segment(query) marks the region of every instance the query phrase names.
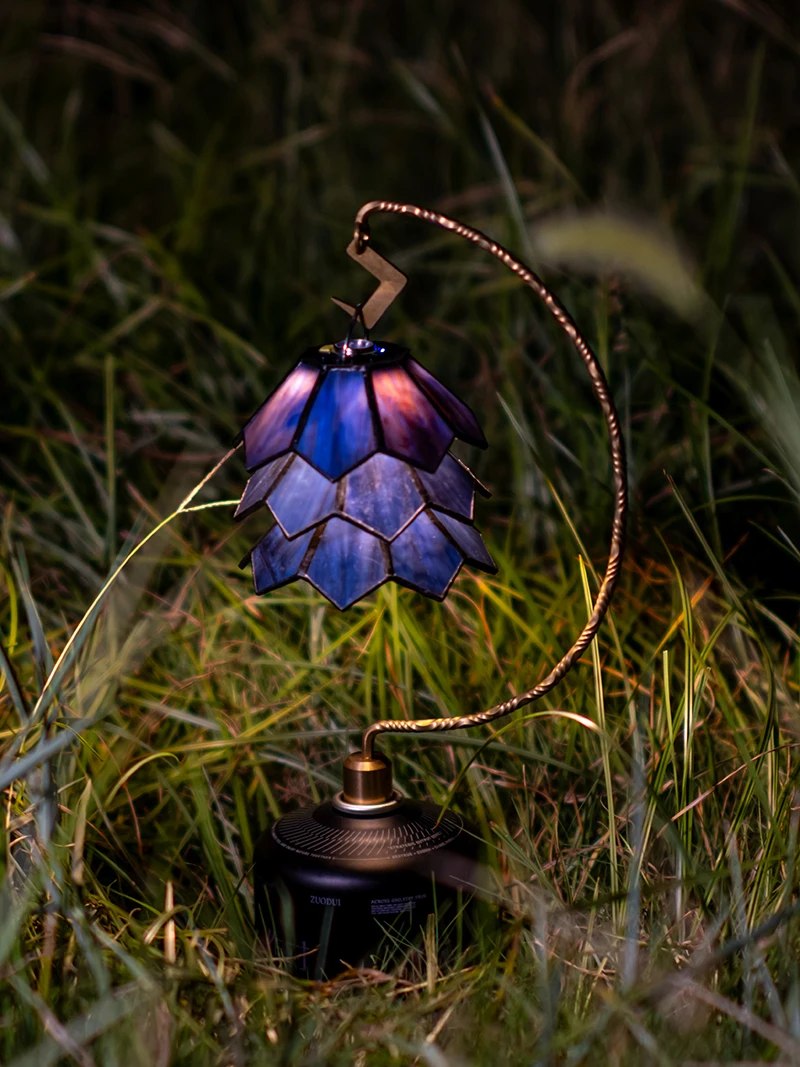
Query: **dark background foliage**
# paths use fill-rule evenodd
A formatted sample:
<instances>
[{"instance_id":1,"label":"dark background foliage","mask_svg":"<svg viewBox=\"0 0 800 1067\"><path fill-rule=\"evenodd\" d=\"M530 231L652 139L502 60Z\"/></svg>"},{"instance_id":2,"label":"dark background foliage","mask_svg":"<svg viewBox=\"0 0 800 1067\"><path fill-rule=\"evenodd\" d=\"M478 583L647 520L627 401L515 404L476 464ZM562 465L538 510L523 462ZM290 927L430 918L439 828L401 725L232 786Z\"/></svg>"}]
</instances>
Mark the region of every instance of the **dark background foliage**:
<instances>
[{"instance_id":1,"label":"dark background foliage","mask_svg":"<svg viewBox=\"0 0 800 1067\"><path fill-rule=\"evenodd\" d=\"M713 510L723 554L747 538L733 564L750 584L786 593L786 559L775 569L751 522L786 526L792 519L779 502L727 502L760 483L759 461L715 427L714 471L695 453L697 411L669 388L674 383L708 404L749 437L754 431L753 411L726 371L750 372L747 352L760 344L765 313L790 350L796 337L797 203L796 15L720 4L506 4L201 4L182 7L96 4L8 5L1 38L4 146L2 270L10 280L33 270L38 280L8 306L6 425L41 429L49 390L77 406L88 425L101 426L104 397L102 362L106 350L118 350L124 411L151 405L167 374L175 386L171 402L223 443L305 344L342 329L327 294L366 286L342 255L355 207L370 197L408 199L466 215L524 253L519 224L600 207L670 228L697 266L697 277L728 322L714 343L698 321L682 323L602 270L604 249L594 255L614 299L606 302L613 383L628 407L637 504L644 524L669 521L662 490L665 457L708 529L710 492L727 501ZM402 305L410 324L389 326L413 344L420 329L435 335L421 342L452 380L496 386L504 374L530 389L529 359L539 360L546 340L525 333L523 296L505 312L480 299L480 322L468 338L459 326L472 305L471 276L497 273L435 237L382 223L382 246L399 249L413 279ZM583 319L595 315L591 294L572 274L550 277ZM167 305L113 345L113 325L148 299ZM256 369L241 349L226 352L217 324L263 355L271 370ZM574 395L586 391L568 354L560 353ZM29 443L23 435L21 464L29 468ZM428 280L446 269L448 289ZM552 421L545 398L536 417ZM626 319L642 315L632 336Z\"/></svg>"}]
</instances>

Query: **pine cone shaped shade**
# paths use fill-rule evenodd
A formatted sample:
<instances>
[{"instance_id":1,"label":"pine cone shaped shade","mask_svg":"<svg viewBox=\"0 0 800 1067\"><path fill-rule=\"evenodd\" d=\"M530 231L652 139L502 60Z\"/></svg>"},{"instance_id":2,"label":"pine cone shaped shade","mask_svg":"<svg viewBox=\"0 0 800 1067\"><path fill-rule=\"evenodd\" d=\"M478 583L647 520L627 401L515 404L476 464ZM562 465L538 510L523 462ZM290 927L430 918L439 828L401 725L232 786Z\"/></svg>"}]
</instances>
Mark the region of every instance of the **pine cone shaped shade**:
<instances>
[{"instance_id":1,"label":"pine cone shaped shade","mask_svg":"<svg viewBox=\"0 0 800 1067\"><path fill-rule=\"evenodd\" d=\"M250 478L234 516L240 520L266 504L277 522L250 553L257 593L266 593L298 578L305 579L342 610L391 579L437 599L443 598L464 562L492 573L496 569L473 523L475 490L488 494L467 468L447 451L455 436L485 448L485 440L472 412L400 347L362 342L363 349L345 354L340 347L309 351L243 428L242 435Z\"/></svg>"}]
</instances>

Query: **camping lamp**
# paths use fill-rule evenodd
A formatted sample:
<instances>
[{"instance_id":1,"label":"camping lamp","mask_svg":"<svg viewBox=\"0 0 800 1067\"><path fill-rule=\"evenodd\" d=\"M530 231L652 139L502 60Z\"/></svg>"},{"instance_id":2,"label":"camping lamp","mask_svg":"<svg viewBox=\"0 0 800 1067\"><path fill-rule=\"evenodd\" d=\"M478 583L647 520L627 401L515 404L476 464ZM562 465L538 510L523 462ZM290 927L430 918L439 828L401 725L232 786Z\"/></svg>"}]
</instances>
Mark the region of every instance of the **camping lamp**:
<instances>
[{"instance_id":1,"label":"camping lamp","mask_svg":"<svg viewBox=\"0 0 800 1067\"><path fill-rule=\"evenodd\" d=\"M267 593L302 577L342 611L390 580L441 601L464 564L492 573L497 570L474 523L475 497L488 491L450 449L456 438L485 449L487 443L473 412L400 345L372 340L370 331L406 283L405 276L370 246L369 217L381 213L407 215L452 232L495 256L542 299L584 362L607 425L614 475L614 507L610 551L605 573L587 624L548 675L532 688L484 712L432 719L376 721L366 729L360 749L344 759L342 789L331 801L284 815L257 841L254 854L255 897L270 940L303 974L322 977L364 960L390 926L412 936L434 911L473 896L481 888L478 833L456 814L426 801L403 798L393 788L390 760L376 747L380 734L441 732L487 724L537 700L555 687L589 645L602 623L621 569L627 507L625 451L618 418L601 365L568 312L531 269L486 235L446 216L408 204L376 200L359 209L348 254L381 282L363 305L334 301L351 316L345 340L310 348L246 424L240 434L249 479L234 517L241 519L265 505L276 521L249 554L257 593Z\"/></svg>"}]
</instances>

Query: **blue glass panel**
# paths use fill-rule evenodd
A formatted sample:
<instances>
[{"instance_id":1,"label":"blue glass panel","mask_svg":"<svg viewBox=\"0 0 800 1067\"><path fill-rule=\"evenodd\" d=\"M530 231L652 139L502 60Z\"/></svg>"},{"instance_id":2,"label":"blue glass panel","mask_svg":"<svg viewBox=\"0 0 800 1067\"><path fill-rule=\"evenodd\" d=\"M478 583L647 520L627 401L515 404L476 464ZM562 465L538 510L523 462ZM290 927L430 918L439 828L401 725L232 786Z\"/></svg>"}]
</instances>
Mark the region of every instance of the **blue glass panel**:
<instances>
[{"instance_id":1,"label":"blue glass panel","mask_svg":"<svg viewBox=\"0 0 800 1067\"><path fill-rule=\"evenodd\" d=\"M491 573L496 573L497 569L478 532L473 526L466 524L446 514L436 511L436 518L446 529L458 546L468 563Z\"/></svg>"},{"instance_id":2,"label":"blue glass panel","mask_svg":"<svg viewBox=\"0 0 800 1067\"><path fill-rule=\"evenodd\" d=\"M293 455L289 467L268 497L269 506L286 535L291 538L323 520L335 510L336 494L336 483L331 482L297 455Z\"/></svg>"},{"instance_id":3,"label":"blue glass panel","mask_svg":"<svg viewBox=\"0 0 800 1067\"><path fill-rule=\"evenodd\" d=\"M425 368L410 357L407 361L408 369L415 381L421 386L456 433L459 438L482 448L487 448L486 439L472 411Z\"/></svg>"},{"instance_id":4,"label":"blue glass panel","mask_svg":"<svg viewBox=\"0 0 800 1067\"><path fill-rule=\"evenodd\" d=\"M284 455L257 470L248 481L241 499L234 514L234 519L241 520L261 506L278 476L288 462L288 458Z\"/></svg>"},{"instance_id":5,"label":"blue glass panel","mask_svg":"<svg viewBox=\"0 0 800 1067\"><path fill-rule=\"evenodd\" d=\"M292 540L287 540L278 525L272 527L251 553L251 557L256 593L263 593L295 579L304 555L313 535L313 530Z\"/></svg>"},{"instance_id":6,"label":"blue glass panel","mask_svg":"<svg viewBox=\"0 0 800 1067\"><path fill-rule=\"evenodd\" d=\"M350 606L377 586L387 577L386 568L381 542L371 534L339 518L333 518L326 523L323 534L306 573L309 580L336 606L342 610Z\"/></svg>"},{"instance_id":7,"label":"blue glass panel","mask_svg":"<svg viewBox=\"0 0 800 1067\"><path fill-rule=\"evenodd\" d=\"M377 367L372 370L372 381L387 450L423 469L431 471L435 470L453 439L453 432L440 416L427 398L415 384L403 367L399 366L384 368Z\"/></svg>"},{"instance_id":8,"label":"blue glass panel","mask_svg":"<svg viewBox=\"0 0 800 1067\"><path fill-rule=\"evenodd\" d=\"M360 370L347 368L330 368L316 397L296 449L320 470L334 480L377 450L376 439L363 376Z\"/></svg>"},{"instance_id":9,"label":"blue glass panel","mask_svg":"<svg viewBox=\"0 0 800 1067\"><path fill-rule=\"evenodd\" d=\"M290 373L244 427L242 433L244 441L246 468L252 470L262 465L290 447L296 429L319 373L319 371L300 362Z\"/></svg>"},{"instance_id":10,"label":"blue glass panel","mask_svg":"<svg viewBox=\"0 0 800 1067\"><path fill-rule=\"evenodd\" d=\"M408 466L402 461L382 453L378 453L356 468L347 476L343 512L388 540L392 539L413 517L423 506L423 500L412 479Z\"/></svg>"},{"instance_id":11,"label":"blue glass panel","mask_svg":"<svg viewBox=\"0 0 800 1067\"><path fill-rule=\"evenodd\" d=\"M445 595L462 562L461 554L447 537L435 524L427 512L422 512L398 537L390 546L395 577L403 580L425 594L441 598Z\"/></svg>"},{"instance_id":12,"label":"blue glass panel","mask_svg":"<svg viewBox=\"0 0 800 1067\"><path fill-rule=\"evenodd\" d=\"M470 520L474 517L474 480L468 471L449 453L444 456L437 470L432 474L419 470L418 475L428 495L431 503Z\"/></svg>"}]
</instances>

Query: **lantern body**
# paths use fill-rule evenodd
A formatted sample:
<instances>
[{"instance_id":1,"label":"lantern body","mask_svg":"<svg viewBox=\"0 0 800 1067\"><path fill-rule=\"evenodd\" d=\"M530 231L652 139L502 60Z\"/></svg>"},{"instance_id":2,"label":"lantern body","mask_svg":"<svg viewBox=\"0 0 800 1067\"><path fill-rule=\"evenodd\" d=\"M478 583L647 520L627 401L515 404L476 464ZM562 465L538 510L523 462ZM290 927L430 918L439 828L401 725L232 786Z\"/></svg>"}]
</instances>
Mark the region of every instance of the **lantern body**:
<instances>
[{"instance_id":1,"label":"lantern body","mask_svg":"<svg viewBox=\"0 0 800 1067\"><path fill-rule=\"evenodd\" d=\"M330 802L284 815L257 841L254 852L254 876L259 914L268 938L281 955L291 960L296 972L310 978L334 977L348 966L361 965L380 946L390 949L393 940L406 947L426 924L429 913L449 918L459 925L458 912L467 908L479 887L478 833L456 813L442 811L432 803L402 800L389 812L344 813Z\"/></svg>"},{"instance_id":2,"label":"lantern body","mask_svg":"<svg viewBox=\"0 0 800 1067\"><path fill-rule=\"evenodd\" d=\"M266 504L276 522L249 554L257 593L265 593L303 577L340 609L345 609L390 579L437 599L443 599L464 563L492 573L497 569L473 524L475 492L487 492L470 471L448 451L456 437L483 448L487 444L472 412L400 346L357 340L348 344L310 349L247 423L241 433L250 477L234 517L242 519Z\"/></svg>"}]
</instances>

